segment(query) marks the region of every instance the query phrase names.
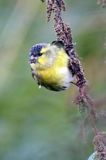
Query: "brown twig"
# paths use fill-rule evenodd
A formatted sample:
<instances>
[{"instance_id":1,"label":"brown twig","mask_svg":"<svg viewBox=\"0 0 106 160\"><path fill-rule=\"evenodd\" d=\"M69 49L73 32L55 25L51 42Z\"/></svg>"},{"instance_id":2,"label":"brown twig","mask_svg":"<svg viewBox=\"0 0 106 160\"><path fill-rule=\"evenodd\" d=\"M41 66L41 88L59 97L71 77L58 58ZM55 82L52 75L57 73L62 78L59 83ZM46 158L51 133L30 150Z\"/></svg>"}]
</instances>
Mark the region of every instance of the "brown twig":
<instances>
[{"instance_id":1,"label":"brown twig","mask_svg":"<svg viewBox=\"0 0 106 160\"><path fill-rule=\"evenodd\" d=\"M89 94L88 89L87 83L82 66L77 54L76 53L74 47L72 36L72 32L70 27L68 26L70 25L65 24L62 18L61 13L63 11L65 11L65 5L64 0L48 0L47 3L47 17L49 22L50 20L52 12L54 15L54 26L57 37L57 40L61 41L64 43L66 52L67 52L70 57L71 66L73 74L75 75L76 79L77 80L76 85L78 88L79 93L76 99L76 103L80 106L78 107L82 107L87 110L88 115L90 123L91 123L93 131L95 136L98 136L99 134L99 132L97 128L96 127L96 117L95 106L93 101ZM98 145L103 146L100 140L99 141L98 140L98 138L95 138L95 143L98 141L98 142ZM102 4L103 6L106 2L106 0L99 0L98 2ZM105 157L105 159L99 159L100 160L106 160L106 156ZM105 152L106 148L102 151ZM103 139L103 135L101 133L101 135ZM97 152L99 152L98 149L97 150L96 148ZM102 154L104 155L106 154ZM103 156L101 157L103 158Z\"/></svg>"},{"instance_id":2,"label":"brown twig","mask_svg":"<svg viewBox=\"0 0 106 160\"><path fill-rule=\"evenodd\" d=\"M63 0L48 0L47 3L47 9L48 21L50 21L51 15L53 12L54 16L54 27L56 32L57 38L57 40L59 40L63 42L64 43L66 52L69 54L71 63L72 72L73 72L75 76L77 81L76 84L78 88L79 92L79 95L77 97L76 102L79 106L83 106L88 110L88 114L94 131L96 135L96 133L97 131L95 123L96 115L95 116L95 111L92 99L91 98L88 93L87 86L87 84L83 69L80 61L77 54L76 53L74 47L72 36L72 32L70 27L68 26L70 25L65 24L62 18L61 13L63 11L65 11L65 4Z\"/></svg>"}]
</instances>

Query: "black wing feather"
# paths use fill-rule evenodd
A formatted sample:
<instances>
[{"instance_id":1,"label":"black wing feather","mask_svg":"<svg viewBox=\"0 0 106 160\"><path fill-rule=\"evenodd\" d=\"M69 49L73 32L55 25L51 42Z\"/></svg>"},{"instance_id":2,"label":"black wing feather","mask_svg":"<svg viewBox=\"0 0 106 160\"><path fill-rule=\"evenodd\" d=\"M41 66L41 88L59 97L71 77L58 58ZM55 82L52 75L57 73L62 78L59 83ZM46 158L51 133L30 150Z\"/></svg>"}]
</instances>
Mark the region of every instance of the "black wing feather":
<instances>
[{"instance_id":1,"label":"black wing feather","mask_svg":"<svg viewBox=\"0 0 106 160\"><path fill-rule=\"evenodd\" d=\"M60 48L64 48L64 43L61 41L54 41L50 44L55 45Z\"/></svg>"}]
</instances>

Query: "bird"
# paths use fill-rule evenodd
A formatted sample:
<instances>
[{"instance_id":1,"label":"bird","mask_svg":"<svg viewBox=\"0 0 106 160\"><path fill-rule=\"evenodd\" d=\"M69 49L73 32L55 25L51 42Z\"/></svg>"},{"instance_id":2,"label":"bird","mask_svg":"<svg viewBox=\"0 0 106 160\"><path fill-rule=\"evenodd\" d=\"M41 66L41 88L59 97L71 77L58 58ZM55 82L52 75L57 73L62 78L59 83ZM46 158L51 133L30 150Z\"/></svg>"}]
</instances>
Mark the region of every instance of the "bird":
<instances>
[{"instance_id":1,"label":"bird","mask_svg":"<svg viewBox=\"0 0 106 160\"><path fill-rule=\"evenodd\" d=\"M39 88L43 87L42 86L52 91L62 91L67 89L70 87L74 80L74 72L72 71L71 62L70 58L68 54L65 50L64 43L61 41L54 41L51 43L40 43L33 45L31 49L30 48L29 58L29 62L31 69L33 79L38 83Z\"/></svg>"}]
</instances>

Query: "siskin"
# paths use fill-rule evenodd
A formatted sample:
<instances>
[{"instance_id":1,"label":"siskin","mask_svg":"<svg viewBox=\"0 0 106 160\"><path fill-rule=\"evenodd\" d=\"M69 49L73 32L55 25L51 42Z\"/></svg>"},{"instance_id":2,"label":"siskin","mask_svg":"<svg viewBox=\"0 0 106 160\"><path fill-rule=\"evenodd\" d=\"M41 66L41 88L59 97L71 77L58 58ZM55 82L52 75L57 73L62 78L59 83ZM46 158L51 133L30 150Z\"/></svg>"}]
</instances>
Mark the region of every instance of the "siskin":
<instances>
[{"instance_id":1,"label":"siskin","mask_svg":"<svg viewBox=\"0 0 106 160\"><path fill-rule=\"evenodd\" d=\"M32 73L32 77L36 80L39 86L39 87L43 86L50 90L57 91L61 91L69 88L71 84L74 80L74 74L72 71L71 65L71 61L69 56L65 51L63 42L59 41L53 41L51 44L47 43L42 43L34 45L31 49L29 55L29 61L31 68Z\"/></svg>"}]
</instances>

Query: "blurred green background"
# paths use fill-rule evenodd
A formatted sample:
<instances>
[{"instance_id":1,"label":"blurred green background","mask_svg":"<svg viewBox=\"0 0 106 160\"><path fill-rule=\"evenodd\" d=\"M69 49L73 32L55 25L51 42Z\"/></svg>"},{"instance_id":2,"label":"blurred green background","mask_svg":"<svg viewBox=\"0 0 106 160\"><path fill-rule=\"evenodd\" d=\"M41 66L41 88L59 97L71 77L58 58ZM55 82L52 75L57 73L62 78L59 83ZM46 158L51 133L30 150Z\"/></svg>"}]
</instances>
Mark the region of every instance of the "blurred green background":
<instances>
[{"instance_id":1,"label":"blurred green background","mask_svg":"<svg viewBox=\"0 0 106 160\"><path fill-rule=\"evenodd\" d=\"M0 160L87 160L87 158L93 151L92 140L93 136L91 126L87 123L84 129L82 126L83 118L79 112L78 107L72 103L76 95L77 89L73 86L68 90L63 92L58 93L50 91L44 88L39 89L37 85L33 80L31 76L30 67L28 63L28 56L29 50L33 44L41 42L50 42L56 39L53 26L53 20L49 23L46 22L46 9L45 4L43 4L38 0L0 0ZM95 0L66 0L67 11L63 15L64 19L72 28L74 41L76 44L76 50L80 56L90 87L91 94L94 99L101 100L104 96L104 101L97 109L99 113L101 113L98 119L98 127L105 132L106 128L106 104L105 100L106 94L106 51L105 47L106 39L106 8L97 5Z\"/></svg>"}]
</instances>

